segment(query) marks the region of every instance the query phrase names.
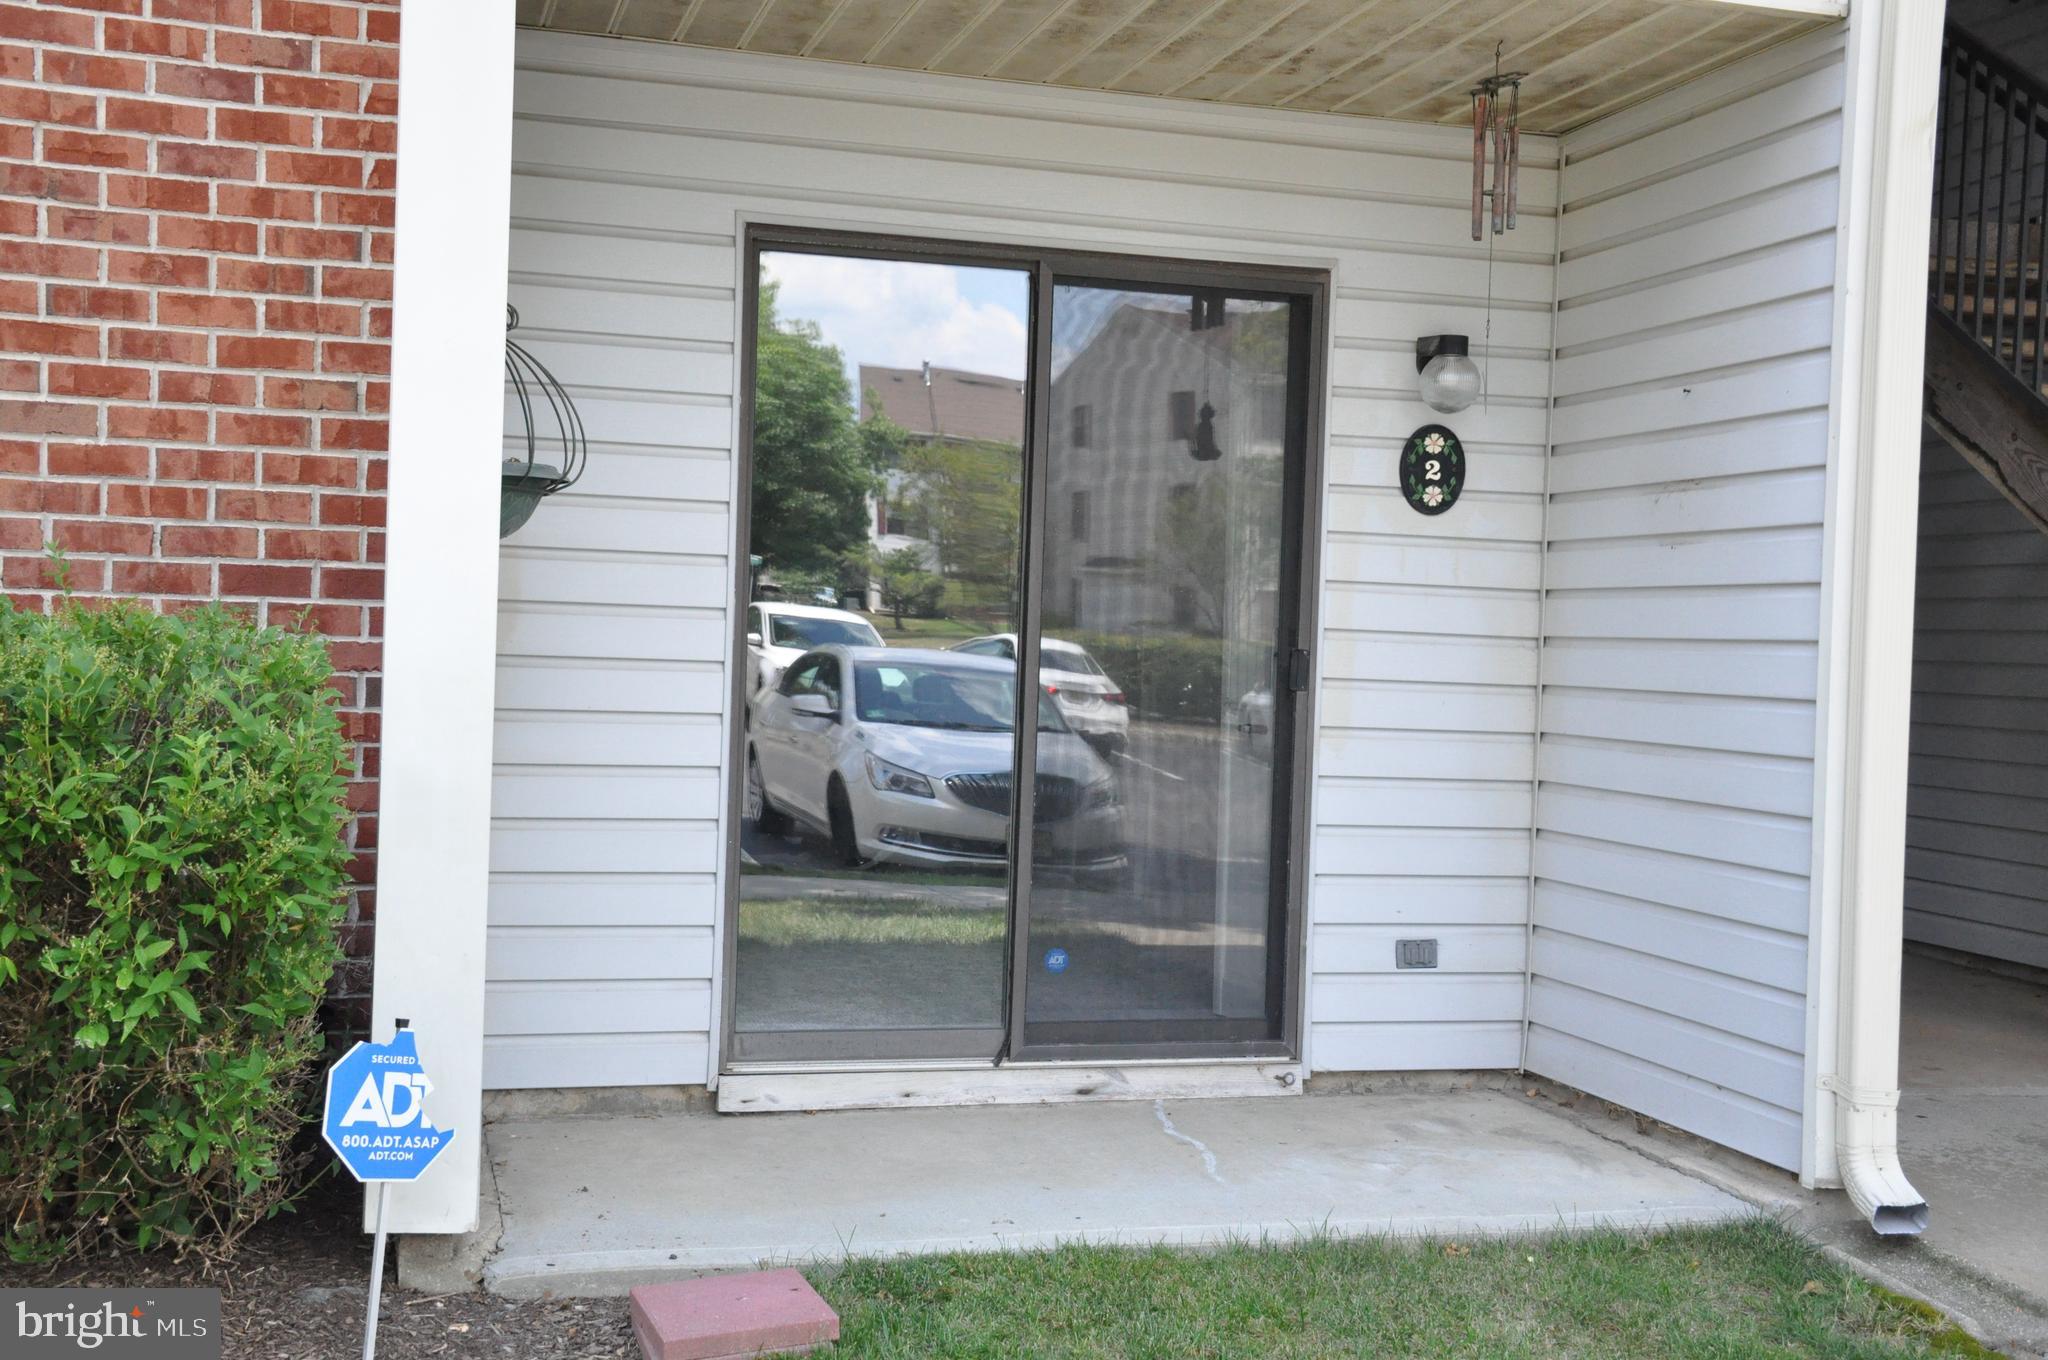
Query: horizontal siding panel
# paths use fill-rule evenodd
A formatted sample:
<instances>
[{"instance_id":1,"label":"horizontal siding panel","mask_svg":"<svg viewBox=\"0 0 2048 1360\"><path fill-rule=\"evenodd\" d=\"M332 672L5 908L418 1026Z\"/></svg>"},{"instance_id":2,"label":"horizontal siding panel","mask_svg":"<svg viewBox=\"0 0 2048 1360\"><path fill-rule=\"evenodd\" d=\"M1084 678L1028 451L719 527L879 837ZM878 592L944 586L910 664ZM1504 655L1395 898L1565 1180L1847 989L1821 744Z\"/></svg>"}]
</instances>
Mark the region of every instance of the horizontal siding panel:
<instances>
[{"instance_id":1,"label":"horizontal siding panel","mask_svg":"<svg viewBox=\"0 0 2048 1360\"><path fill-rule=\"evenodd\" d=\"M1536 874L1547 883L1570 884L1644 902L1657 903L1734 922L1746 922L1790 935L1802 935L1809 918L1809 891L1803 875L1764 871L1699 857L1688 857L1635 845L1587 839L1546 829L1537 839L1533 850Z\"/></svg>"},{"instance_id":2,"label":"horizontal siding panel","mask_svg":"<svg viewBox=\"0 0 2048 1360\"><path fill-rule=\"evenodd\" d=\"M487 940L487 970L492 981L532 982L553 979L593 982L601 980L664 980L709 978L711 965L712 933L706 928L570 927L521 927L492 925Z\"/></svg>"},{"instance_id":3,"label":"horizontal siding panel","mask_svg":"<svg viewBox=\"0 0 2048 1360\"><path fill-rule=\"evenodd\" d=\"M1418 1023L1359 1024L1319 1023L1313 1027L1313 1050L1316 1069L1326 1071L1356 1071L1513 1069L1521 1065L1522 1027L1521 1022L1442 1021Z\"/></svg>"},{"instance_id":4,"label":"horizontal siding panel","mask_svg":"<svg viewBox=\"0 0 2048 1360\"><path fill-rule=\"evenodd\" d=\"M483 1084L486 1090L543 1089L702 1083L709 1068L709 1035L703 1032L653 1032L517 1036L495 1034L486 1028L483 1058Z\"/></svg>"},{"instance_id":5,"label":"horizontal siding panel","mask_svg":"<svg viewBox=\"0 0 2048 1360\"><path fill-rule=\"evenodd\" d=\"M486 1025L492 1034L508 1036L628 1033L643 1030L651 1022L683 1025L708 1032L710 1025L710 992L706 981L615 982L605 986L588 986L573 982L497 982L490 985L486 997Z\"/></svg>"},{"instance_id":6,"label":"horizontal siding panel","mask_svg":"<svg viewBox=\"0 0 2048 1360\"><path fill-rule=\"evenodd\" d=\"M1523 1015L1524 983L1519 973L1496 975L1451 974L1410 977L1379 975L1344 975L1326 979L1320 1018L1327 1024L1407 1024L1476 1021L1519 1024Z\"/></svg>"},{"instance_id":7,"label":"horizontal siding panel","mask_svg":"<svg viewBox=\"0 0 2048 1360\"><path fill-rule=\"evenodd\" d=\"M1375 925L1318 925L1314 932L1312 951L1318 974L1396 974L1397 939L1417 937L1422 927ZM1438 967L1430 974L1477 973L1510 973L1519 978L1524 970L1527 933L1521 926L1503 927L1437 925L1426 928L1439 942Z\"/></svg>"},{"instance_id":8,"label":"horizontal siding panel","mask_svg":"<svg viewBox=\"0 0 2048 1360\"><path fill-rule=\"evenodd\" d=\"M1544 978L1532 984L1529 999L1530 1024L1684 1072L1687 1076L1721 1087L1754 1093L1762 1101L1789 1111L1799 1108L1803 1068L1799 1056L1682 1022L1660 1012Z\"/></svg>"},{"instance_id":9,"label":"horizontal siding panel","mask_svg":"<svg viewBox=\"0 0 2048 1360\"><path fill-rule=\"evenodd\" d=\"M1811 813L1811 764L1792 759L1760 757L1733 752L1592 741L1548 732L1538 756L1539 777L1548 784L1656 797L1672 801L1799 817Z\"/></svg>"},{"instance_id":10,"label":"horizontal siding panel","mask_svg":"<svg viewBox=\"0 0 2048 1360\"><path fill-rule=\"evenodd\" d=\"M1348 875L1396 874L1415 867L1419 861L1456 864L1462 873L1508 876L1525 870L1529 860L1529 833L1526 827L1499 830L1418 828L1397 826L1366 829L1335 827L1325 824L1318 835L1317 872Z\"/></svg>"},{"instance_id":11,"label":"horizontal siding panel","mask_svg":"<svg viewBox=\"0 0 2048 1360\"><path fill-rule=\"evenodd\" d=\"M1331 629L1324 632L1322 667L1325 674L1375 680L1433 682L1479 685L1535 685L1539 663L1535 637L1444 637L1425 633L1407 634Z\"/></svg>"},{"instance_id":12,"label":"horizontal siding panel","mask_svg":"<svg viewBox=\"0 0 2048 1360\"><path fill-rule=\"evenodd\" d=\"M669 715L658 719L624 718L601 714L581 714L568 718L502 713L494 731L494 760L500 765L549 766L678 766L717 767L724 759L725 739L715 718Z\"/></svg>"},{"instance_id":13,"label":"horizontal siding panel","mask_svg":"<svg viewBox=\"0 0 2048 1360\"><path fill-rule=\"evenodd\" d=\"M1525 877L1456 877L1420 874L1373 876L1320 873L1311 889L1311 919L1320 924L1522 925L1527 921L1529 902ZM1403 868L1417 870L1428 867L1411 863Z\"/></svg>"},{"instance_id":14,"label":"horizontal siding panel","mask_svg":"<svg viewBox=\"0 0 2048 1360\"><path fill-rule=\"evenodd\" d=\"M1545 678L1549 683L1586 689L1742 696L1795 700L1813 700L1817 682L1817 649L1811 641L1791 644L1729 643L1704 644L1675 640L1626 641L1609 639L1552 637L1546 641L1543 660Z\"/></svg>"},{"instance_id":15,"label":"horizontal siding panel","mask_svg":"<svg viewBox=\"0 0 2048 1360\"><path fill-rule=\"evenodd\" d=\"M597 871L584 873L495 874L490 887L491 922L503 926L694 926L710 928L720 907L715 881L710 875L632 874Z\"/></svg>"},{"instance_id":16,"label":"horizontal siding panel","mask_svg":"<svg viewBox=\"0 0 2048 1360\"><path fill-rule=\"evenodd\" d=\"M1635 950L1539 928L1530 937L1531 968L1534 975L1604 995L1698 1025L1795 1053L1803 1046L1804 1008L1799 994L1768 989Z\"/></svg>"}]
</instances>

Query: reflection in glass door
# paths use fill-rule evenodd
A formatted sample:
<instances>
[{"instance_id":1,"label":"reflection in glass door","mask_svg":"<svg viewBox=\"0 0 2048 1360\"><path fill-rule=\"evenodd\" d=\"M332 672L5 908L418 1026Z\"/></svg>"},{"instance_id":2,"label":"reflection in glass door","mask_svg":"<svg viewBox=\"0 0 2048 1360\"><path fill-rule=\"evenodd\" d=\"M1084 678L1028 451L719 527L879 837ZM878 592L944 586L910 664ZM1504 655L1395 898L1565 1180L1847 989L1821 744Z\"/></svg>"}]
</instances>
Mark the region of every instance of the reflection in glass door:
<instances>
[{"instance_id":1,"label":"reflection in glass door","mask_svg":"<svg viewBox=\"0 0 2048 1360\"><path fill-rule=\"evenodd\" d=\"M1060 278L1051 293L1050 419L1043 474L1047 505L1037 577L1039 681L1112 779L1106 791L1077 788L1042 736L1022 956L1022 1049L1275 1041L1281 1037L1287 746L1274 738L1292 702L1282 673L1296 621L1289 592L1299 570L1288 507L1299 500L1301 376L1307 304L1286 298ZM1060 829L1104 796L1117 806L1121 844L1115 857Z\"/></svg>"}]
</instances>

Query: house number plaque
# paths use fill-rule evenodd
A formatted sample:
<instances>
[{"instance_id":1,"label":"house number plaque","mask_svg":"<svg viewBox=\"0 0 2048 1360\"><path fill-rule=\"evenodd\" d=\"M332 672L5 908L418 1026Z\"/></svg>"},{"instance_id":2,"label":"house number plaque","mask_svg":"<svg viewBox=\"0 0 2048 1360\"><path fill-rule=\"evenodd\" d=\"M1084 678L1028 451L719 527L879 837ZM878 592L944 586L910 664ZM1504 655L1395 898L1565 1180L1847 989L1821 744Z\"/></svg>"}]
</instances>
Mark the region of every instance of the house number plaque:
<instances>
[{"instance_id":1,"label":"house number plaque","mask_svg":"<svg viewBox=\"0 0 2048 1360\"><path fill-rule=\"evenodd\" d=\"M1401 487L1408 502L1418 513L1433 516L1448 511L1461 495L1465 480L1465 457L1461 442L1449 428L1440 424L1430 424L1417 429L1408 439L1401 456L1400 469Z\"/></svg>"}]
</instances>

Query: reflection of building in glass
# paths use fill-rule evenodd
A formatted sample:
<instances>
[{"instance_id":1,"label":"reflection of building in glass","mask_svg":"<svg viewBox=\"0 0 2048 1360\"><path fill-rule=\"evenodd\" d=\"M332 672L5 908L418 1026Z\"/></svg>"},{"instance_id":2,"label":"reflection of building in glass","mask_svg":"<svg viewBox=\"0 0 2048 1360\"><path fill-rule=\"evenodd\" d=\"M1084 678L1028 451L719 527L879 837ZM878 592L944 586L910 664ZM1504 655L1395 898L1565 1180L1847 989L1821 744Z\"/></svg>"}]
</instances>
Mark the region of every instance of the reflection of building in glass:
<instances>
[{"instance_id":1,"label":"reflection of building in glass","mask_svg":"<svg viewBox=\"0 0 2048 1360\"><path fill-rule=\"evenodd\" d=\"M1274 632L1277 598L1269 563L1277 561L1279 525L1270 516L1282 475L1286 432L1287 313L1283 305L1232 300L1221 321L1196 329L1189 306L1161 297L1118 305L1055 375L1051 391L1053 457L1050 461L1043 615L1048 625L1092 632L1190 632L1209 636L1264 637Z\"/></svg>"},{"instance_id":2,"label":"reflection of building in glass","mask_svg":"<svg viewBox=\"0 0 2048 1360\"><path fill-rule=\"evenodd\" d=\"M917 550L926 570L944 579L948 610L988 618L991 627L1009 627L1015 590L1021 461L1025 416L1023 384L1015 378L931 366L909 369L862 364L859 368L860 420L879 414L903 429L908 437L898 466L886 469L884 492L870 504L870 539L877 562L906 548ZM883 608L881 583L870 583L868 608Z\"/></svg>"}]
</instances>

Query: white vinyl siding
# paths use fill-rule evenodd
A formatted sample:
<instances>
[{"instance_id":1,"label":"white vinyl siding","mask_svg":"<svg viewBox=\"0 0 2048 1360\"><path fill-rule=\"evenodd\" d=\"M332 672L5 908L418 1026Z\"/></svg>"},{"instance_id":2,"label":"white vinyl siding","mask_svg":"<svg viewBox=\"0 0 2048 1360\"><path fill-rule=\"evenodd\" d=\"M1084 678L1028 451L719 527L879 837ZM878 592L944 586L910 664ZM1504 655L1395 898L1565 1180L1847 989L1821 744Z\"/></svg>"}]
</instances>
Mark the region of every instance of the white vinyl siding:
<instances>
[{"instance_id":1,"label":"white vinyl siding","mask_svg":"<svg viewBox=\"0 0 2048 1360\"><path fill-rule=\"evenodd\" d=\"M1470 133L1406 124L1238 110L525 32L520 35L510 284L524 342L571 387L591 436L590 472L572 491L549 501L504 548L485 1084L491 1088L703 1081L710 1075L723 814L740 228L746 220L1330 268L1333 278L1323 501L1325 529L1310 919L1309 1059L1317 1069L1513 1067L1519 1059L1534 763L1536 647L1557 182L1553 139L1524 138L1520 227L1492 248L1469 242ZM1447 330L1471 333L1492 397L1455 420L1470 455L1470 487L1453 515L1415 515L1394 489L1396 448L1432 415L1415 399L1414 338ZM1395 938L1439 938L1436 972L1395 973ZM1493 355L1480 354L1490 288Z\"/></svg>"},{"instance_id":2,"label":"white vinyl siding","mask_svg":"<svg viewBox=\"0 0 2048 1360\"><path fill-rule=\"evenodd\" d=\"M2038 967L2048 967L2048 535L2039 530L1940 438L1930 434L1923 447L1915 634L1913 719L1907 833L1906 938Z\"/></svg>"},{"instance_id":3,"label":"white vinyl siding","mask_svg":"<svg viewBox=\"0 0 2048 1360\"><path fill-rule=\"evenodd\" d=\"M1820 599L1843 78L1838 32L1781 46L1565 137L1547 537L1527 1061L1531 1069L1787 1167L1799 1164Z\"/></svg>"}]
</instances>

